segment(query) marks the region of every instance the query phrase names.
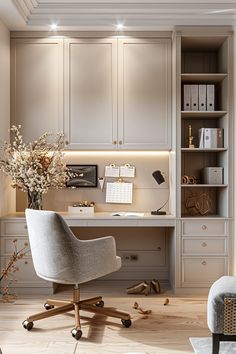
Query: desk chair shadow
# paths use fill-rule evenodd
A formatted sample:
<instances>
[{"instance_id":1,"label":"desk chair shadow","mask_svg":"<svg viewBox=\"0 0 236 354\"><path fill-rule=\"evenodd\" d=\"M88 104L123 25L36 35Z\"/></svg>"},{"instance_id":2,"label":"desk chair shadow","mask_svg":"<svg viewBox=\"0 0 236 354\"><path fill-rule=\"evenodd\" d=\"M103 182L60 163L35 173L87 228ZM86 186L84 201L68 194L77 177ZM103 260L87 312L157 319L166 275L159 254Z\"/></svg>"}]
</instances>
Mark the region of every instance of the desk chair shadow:
<instances>
[{"instance_id":1,"label":"desk chair shadow","mask_svg":"<svg viewBox=\"0 0 236 354\"><path fill-rule=\"evenodd\" d=\"M104 303L101 296L94 297L84 300L80 300L80 293L79 284L95 279L118 270L121 266L121 259L116 254L115 240L112 236L104 237L97 239L84 241L76 238L61 216L53 211L42 211L26 209L26 219L34 267L38 276L49 281L61 284L74 284L73 301L48 299L44 305L45 311L39 313L28 317L23 323L23 327L29 331L33 328L34 321L54 316L74 310L75 316L75 328L71 330L72 335L75 339L79 340L82 335L80 320L80 310L101 314L121 319L122 324L128 328L131 324L130 315L124 312L103 307Z\"/></svg>"}]
</instances>

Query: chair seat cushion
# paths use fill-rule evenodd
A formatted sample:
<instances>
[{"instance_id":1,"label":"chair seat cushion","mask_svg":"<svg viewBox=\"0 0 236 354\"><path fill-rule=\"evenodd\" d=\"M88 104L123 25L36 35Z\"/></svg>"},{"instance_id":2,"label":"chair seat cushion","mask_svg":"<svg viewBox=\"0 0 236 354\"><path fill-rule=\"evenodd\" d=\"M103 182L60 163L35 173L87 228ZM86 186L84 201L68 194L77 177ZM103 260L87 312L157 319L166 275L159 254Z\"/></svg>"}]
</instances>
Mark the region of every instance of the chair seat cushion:
<instances>
[{"instance_id":1,"label":"chair seat cushion","mask_svg":"<svg viewBox=\"0 0 236 354\"><path fill-rule=\"evenodd\" d=\"M223 333L224 321L224 301L225 297L236 298L236 277L232 276L224 276L220 278L215 282L214 282L210 289L208 297L207 312L207 320L209 329L213 333Z\"/></svg>"}]
</instances>

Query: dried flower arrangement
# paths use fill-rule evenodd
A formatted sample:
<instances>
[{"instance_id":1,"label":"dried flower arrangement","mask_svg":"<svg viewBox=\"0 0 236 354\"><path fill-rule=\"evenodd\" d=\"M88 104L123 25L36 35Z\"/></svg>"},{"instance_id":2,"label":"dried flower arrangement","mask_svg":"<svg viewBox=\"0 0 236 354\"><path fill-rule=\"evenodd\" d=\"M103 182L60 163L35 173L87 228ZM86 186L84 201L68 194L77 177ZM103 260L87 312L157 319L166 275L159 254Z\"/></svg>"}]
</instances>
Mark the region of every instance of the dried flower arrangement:
<instances>
[{"instance_id":1,"label":"dried flower arrangement","mask_svg":"<svg viewBox=\"0 0 236 354\"><path fill-rule=\"evenodd\" d=\"M19 268L16 263L26 255L29 249L28 248L28 244L27 242L25 243L23 248L19 250L17 248L17 239L13 240L14 250L7 263L5 268L2 269L0 275L0 290L1 300L4 302L8 302L12 301L16 299L16 294L14 293L10 293L10 289L9 288L12 283L17 281L15 277L14 278L15 273L19 270Z\"/></svg>"},{"instance_id":2,"label":"dried flower arrangement","mask_svg":"<svg viewBox=\"0 0 236 354\"><path fill-rule=\"evenodd\" d=\"M41 136L35 141L31 143L25 143L21 134L20 131L21 126L13 126L10 129L13 135L12 143L4 142L0 147L1 152L0 163L0 168L4 173L12 178L12 187L17 188L27 193L28 199L28 208L42 209L42 195L47 192L50 188L60 188L64 187L70 176L69 172L65 164L62 160L63 154L62 150L64 145L64 135L61 133L54 134L46 133ZM54 140L48 141L48 137L54 135Z\"/></svg>"}]
</instances>

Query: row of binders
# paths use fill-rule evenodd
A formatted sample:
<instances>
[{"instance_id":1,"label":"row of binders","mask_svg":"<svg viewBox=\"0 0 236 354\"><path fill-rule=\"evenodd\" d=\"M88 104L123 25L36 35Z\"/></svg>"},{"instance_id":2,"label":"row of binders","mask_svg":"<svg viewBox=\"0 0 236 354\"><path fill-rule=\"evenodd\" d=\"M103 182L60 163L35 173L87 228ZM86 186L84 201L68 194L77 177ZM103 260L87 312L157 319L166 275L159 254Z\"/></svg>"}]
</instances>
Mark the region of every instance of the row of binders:
<instances>
[{"instance_id":1,"label":"row of binders","mask_svg":"<svg viewBox=\"0 0 236 354\"><path fill-rule=\"evenodd\" d=\"M184 85L183 90L183 107L184 111L214 111L215 109L215 85L213 84L194 84L192 85Z\"/></svg>"}]
</instances>

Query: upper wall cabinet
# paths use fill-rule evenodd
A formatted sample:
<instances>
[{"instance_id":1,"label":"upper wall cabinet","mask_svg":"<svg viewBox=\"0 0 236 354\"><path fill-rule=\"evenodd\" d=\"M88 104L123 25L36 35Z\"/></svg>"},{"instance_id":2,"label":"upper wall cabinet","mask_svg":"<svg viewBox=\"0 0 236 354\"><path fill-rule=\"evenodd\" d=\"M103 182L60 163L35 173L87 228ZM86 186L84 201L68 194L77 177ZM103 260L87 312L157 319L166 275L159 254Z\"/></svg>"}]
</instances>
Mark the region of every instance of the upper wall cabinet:
<instances>
[{"instance_id":1,"label":"upper wall cabinet","mask_svg":"<svg viewBox=\"0 0 236 354\"><path fill-rule=\"evenodd\" d=\"M117 48L116 39L78 39L66 40L65 51L65 61L66 65L65 76L65 130L66 142L69 148L74 149L114 149L117 145Z\"/></svg>"},{"instance_id":2,"label":"upper wall cabinet","mask_svg":"<svg viewBox=\"0 0 236 354\"><path fill-rule=\"evenodd\" d=\"M171 42L169 39L143 38L140 39L126 38L118 40L118 143L120 149L171 149L171 144L170 140L171 132Z\"/></svg>"},{"instance_id":3,"label":"upper wall cabinet","mask_svg":"<svg viewBox=\"0 0 236 354\"><path fill-rule=\"evenodd\" d=\"M63 44L62 40L53 39L14 39L11 43L11 124L22 124L22 132L26 141L30 141L34 140L40 135L46 132L55 132L63 130L63 69Z\"/></svg>"},{"instance_id":4,"label":"upper wall cabinet","mask_svg":"<svg viewBox=\"0 0 236 354\"><path fill-rule=\"evenodd\" d=\"M105 39L78 39L66 40L66 50L65 54L66 72L65 78L66 86L66 102L65 131L68 147L74 149L138 149L142 150L155 149L171 149L170 139L171 133L170 121L171 117L171 41L167 39L146 38L134 39L129 37L125 39L109 38Z\"/></svg>"}]
</instances>

